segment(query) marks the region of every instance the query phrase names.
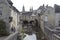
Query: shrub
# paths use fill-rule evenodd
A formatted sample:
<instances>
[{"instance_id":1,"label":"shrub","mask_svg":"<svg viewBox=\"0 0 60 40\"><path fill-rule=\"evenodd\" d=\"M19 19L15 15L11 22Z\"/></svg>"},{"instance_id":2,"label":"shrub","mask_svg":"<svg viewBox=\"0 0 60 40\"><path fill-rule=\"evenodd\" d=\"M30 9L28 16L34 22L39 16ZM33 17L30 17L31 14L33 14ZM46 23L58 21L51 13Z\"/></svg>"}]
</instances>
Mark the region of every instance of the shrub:
<instances>
[{"instance_id":1,"label":"shrub","mask_svg":"<svg viewBox=\"0 0 60 40\"><path fill-rule=\"evenodd\" d=\"M2 20L0 20L0 37L3 36L7 36L8 34L6 30L6 23Z\"/></svg>"}]
</instances>

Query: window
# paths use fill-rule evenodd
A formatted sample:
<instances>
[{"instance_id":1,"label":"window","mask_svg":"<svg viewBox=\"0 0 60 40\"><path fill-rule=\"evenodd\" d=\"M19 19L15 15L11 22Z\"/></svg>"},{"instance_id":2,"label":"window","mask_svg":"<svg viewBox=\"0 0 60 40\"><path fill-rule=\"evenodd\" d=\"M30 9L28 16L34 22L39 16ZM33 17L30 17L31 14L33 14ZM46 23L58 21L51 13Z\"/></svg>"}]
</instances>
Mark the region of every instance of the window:
<instances>
[{"instance_id":1,"label":"window","mask_svg":"<svg viewBox=\"0 0 60 40\"><path fill-rule=\"evenodd\" d=\"M14 17L9 17L9 22L12 22L13 18Z\"/></svg>"},{"instance_id":2,"label":"window","mask_svg":"<svg viewBox=\"0 0 60 40\"><path fill-rule=\"evenodd\" d=\"M45 17L45 20L47 23L48 19L47 14Z\"/></svg>"},{"instance_id":3,"label":"window","mask_svg":"<svg viewBox=\"0 0 60 40\"><path fill-rule=\"evenodd\" d=\"M2 8L0 6L0 15L2 15Z\"/></svg>"},{"instance_id":4,"label":"window","mask_svg":"<svg viewBox=\"0 0 60 40\"><path fill-rule=\"evenodd\" d=\"M40 13L41 11L42 10L38 10L37 13Z\"/></svg>"},{"instance_id":5,"label":"window","mask_svg":"<svg viewBox=\"0 0 60 40\"><path fill-rule=\"evenodd\" d=\"M60 25L60 20L59 22L59 27Z\"/></svg>"},{"instance_id":6,"label":"window","mask_svg":"<svg viewBox=\"0 0 60 40\"><path fill-rule=\"evenodd\" d=\"M0 15L2 15L2 11L0 11Z\"/></svg>"}]
</instances>

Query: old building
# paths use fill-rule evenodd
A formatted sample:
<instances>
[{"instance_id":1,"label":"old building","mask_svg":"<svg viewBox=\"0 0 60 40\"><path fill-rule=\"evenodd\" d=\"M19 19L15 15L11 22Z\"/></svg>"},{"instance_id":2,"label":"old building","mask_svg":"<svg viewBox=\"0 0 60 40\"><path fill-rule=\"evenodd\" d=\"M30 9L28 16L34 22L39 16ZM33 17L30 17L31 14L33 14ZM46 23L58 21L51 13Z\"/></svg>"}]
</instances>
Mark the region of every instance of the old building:
<instances>
[{"instance_id":1,"label":"old building","mask_svg":"<svg viewBox=\"0 0 60 40\"><path fill-rule=\"evenodd\" d=\"M11 12L10 7L14 4L10 1L12 0L0 0L0 19L3 19L6 23L7 29L9 32L10 25L10 21L9 23L10 19L9 19L11 16Z\"/></svg>"},{"instance_id":2,"label":"old building","mask_svg":"<svg viewBox=\"0 0 60 40\"><path fill-rule=\"evenodd\" d=\"M56 28L54 27L59 26L59 13L56 12L55 9L58 9L54 7L54 8L50 6L46 5L48 6L45 6L45 12L44 12L42 16L41 14L41 27L44 27L44 22L47 22L53 26L52 28ZM55 4L55 6L56 6L56 5Z\"/></svg>"},{"instance_id":3,"label":"old building","mask_svg":"<svg viewBox=\"0 0 60 40\"><path fill-rule=\"evenodd\" d=\"M45 5L41 6L38 8L38 15L40 19L40 25L43 31L44 31L44 22L47 22L53 26L55 26L55 15L54 8L50 6L46 5L48 6L43 6Z\"/></svg>"},{"instance_id":4,"label":"old building","mask_svg":"<svg viewBox=\"0 0 60 40\"><path fill-rule=\"evenodd\" d=\"M13 5L12 1L10 0L0 0L0 19L4 20L6 22L7 30L8 31L10 32L11 28L10 30L11 27L15 27L16 29L17 30L19 26L18 27L19 17L19 13L20 13Z\"/></svg>"},{"instance_id":5,"label":"old building","mask_svg":"<svg viewBox=\"0 0 60 40\"><path fill-rule=\"evenodd\" d=\"M21 30L24 24L23 23L24 21L31 22L29 21L34 21L36 17L36 12L37 14L36 10L32 10L34 9L32 8L31 7L29 11L25 11L25 7L23 5L22 12L20 12L19 21L20 19L19 25L20 23L20 28ZM28 24L27 23L27 25L28 25Z\"/></svg>"},{"instance_id":6,"label":"old building","mask_svg":"<svg viewBox=\"0 0 60 40\"><path fill-rule=\"evenodd\" d=\"M45 6L45 7L44 11L45 10L42 14L42 16L40 13L40 22L41 24L40 25L43 31L43 32L48 39L50 40L60 39L56 36L58 35L59 37L59 33L60 27L59 29L60 21L59 23L60 17L60 13L59 15L60 11L60 6L55 4L54 7L48 6L49 5ZM55 34L57 35L54 35ZM56 38L56 37L57 37L58 38ZM54 38L55 38L55 39L54 39Z\"/></svg>"},{"instance_id":7,"label":"old building","mask_svg":"<svg viewBox=\"0 0 60 40\"><path fill-rule=\"evenodd\" d=\"M23 20L28 20L26 21L34 20L34 17L37 15L33 14L36 12L33 12L33 8L30 8L30 11L25 11L25 7L23 5L23 7L20 18Z\"/></svg>"},{"instance_id":8,"label":"old building","mask_svg":"<svg viewBox=\"0 0 60 40\"><path fill-rule=\"evenodd\" d=\"M56 26L60 26L60 6L55 4L54 9L55 7L55 17L56 15L55 20L55 24Z\"/></svg>"},{"instance_id":9,"label":"old building","mask_svg":"<svg viewBox=\"0 0 60 40\"><path fill-rule=\"evenodd\" d=\"M17 7L12 6L11 9L11 15L12 19L11 26L10 28L15 27L16 31L17 31L19 27L18 22L19 24L19 16L20 12L15 8Z\"/></svg>"},{"instance_id":10,"label":"old building","mask_svg":"<svg viewBox=\"0 0 60 40\"><path fill-rule=\"evenodd\" d=\"M42 15L44 15L45 9L44 3L43 5L38 8L37 11L37 19L39 23L39 25L43 32L44 31L44 27L43 24L44 26L43 22L44 23L41 18L42 18Z\"/></svg>"}]
</instances>

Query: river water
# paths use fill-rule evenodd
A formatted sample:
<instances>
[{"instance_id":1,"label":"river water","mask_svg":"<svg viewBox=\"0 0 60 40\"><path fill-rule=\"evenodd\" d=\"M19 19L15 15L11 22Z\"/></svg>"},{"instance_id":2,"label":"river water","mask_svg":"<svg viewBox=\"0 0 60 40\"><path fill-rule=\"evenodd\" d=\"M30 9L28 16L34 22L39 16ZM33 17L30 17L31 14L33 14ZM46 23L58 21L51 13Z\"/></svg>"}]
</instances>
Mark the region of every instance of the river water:
<instances>
[{"instance_id":1,"label":"river water","mask_svg":"<svg viewBox=\"0 0 60 40\"><path fill-rule=\"evenodd\" d=\"M31 35L26 34L25 33L26 37L25 36L23 40L37 40L36 35L37 34L33 34Z\"/></svg>"}]
</instances>

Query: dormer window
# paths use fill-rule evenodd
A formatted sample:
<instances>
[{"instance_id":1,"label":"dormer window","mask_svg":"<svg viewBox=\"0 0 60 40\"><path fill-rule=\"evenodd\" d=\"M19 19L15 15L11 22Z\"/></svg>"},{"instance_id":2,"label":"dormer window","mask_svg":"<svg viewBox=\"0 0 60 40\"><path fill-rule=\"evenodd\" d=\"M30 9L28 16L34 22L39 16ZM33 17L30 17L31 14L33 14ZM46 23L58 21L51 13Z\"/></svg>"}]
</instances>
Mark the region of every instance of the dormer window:
<instances>
[{"instance_id":1,"label":"dormer window","mask_svg":"<svg viewBox=\"0 0 60 40\"><path fill-rule=\"evenodd\" d=\"M48 16L46 14L45 18L45 22L49 21L48 20Z\"/></svg>"}]
</instances>

